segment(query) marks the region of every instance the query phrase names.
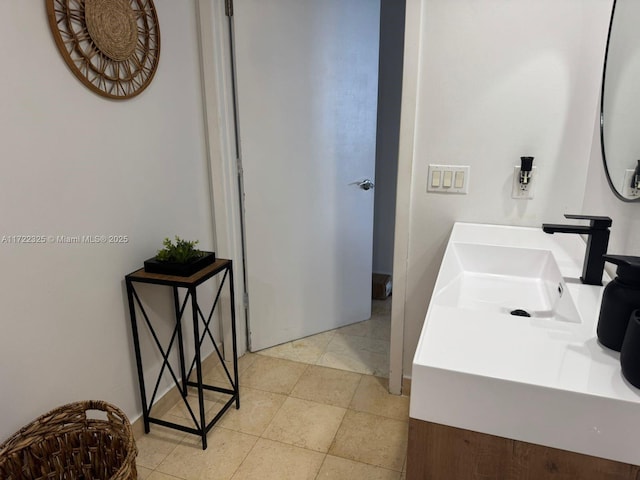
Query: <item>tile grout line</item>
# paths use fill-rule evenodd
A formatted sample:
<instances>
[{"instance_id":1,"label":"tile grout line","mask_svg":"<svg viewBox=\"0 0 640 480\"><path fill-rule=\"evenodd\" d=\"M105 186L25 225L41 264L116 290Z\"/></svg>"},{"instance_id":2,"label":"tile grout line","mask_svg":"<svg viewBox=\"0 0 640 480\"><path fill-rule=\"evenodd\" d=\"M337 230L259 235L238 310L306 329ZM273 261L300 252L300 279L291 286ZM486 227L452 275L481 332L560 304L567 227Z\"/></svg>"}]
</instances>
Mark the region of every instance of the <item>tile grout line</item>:
<instances>
[{"instance_id":1,"label":"tile grout line","mask_svg":"<svg viewBox=\"0 0 640 480\"><path fill-rule=\"evenodd\" d=\"M339 431L343 424L348 411L350 408L356 393L362 382L363 376L364 375L360 375L360 377L349 402L349 403L345 409L345 412L337 429L330 444L328 449L327 454L330 452L336 441L336 438Z\"/></svg>"},{"instance_id":2,"label":"tile grout line","mask_svg":"<svg viewBox=\"0 0 640 480\"><path fill-rule=\"evenodd\" d=\"M286 396L285 400L283 401L273 415L269 422L262 431L254 444L251 449L250 449L234 471L229 479L232 479L240 469L246 460L256 447L260 439L264 439L273 441L275 440L268 439L264 437L264 434L274 420L286 401L286 398L289 398L290 393L297 384L302 376L306 371L309 365L307 365L291 389L288 394L276 393L280 395ZM272 394L276 392L269 391L249 386L248 388L251 388L258 391ZM268 358L267 354L261 356ZM260 355L257 352L256 355Z\"/></svg>"},{"instance_id":3,"label":"tile grout line","mask_svg":"<svg viewBox=\"0 0 640 480\"><path fill-rule=\"evenodd\" d=\"M258 443L259 439L275 442L289 447L300 448L308 451L323 454L323 459L313 479L317 479L329 453L329 451L335 440L335 436L343 422L348 408L344 408L344 414L331 442L326 452L322 452L301 446L295 445L278 440L268 438L264 436L269 427L274 421L286 402L286 400L290 398L296 399L298 398L291 395L302 378L308 371L311 365L304 362L297 362L305 364L305 368L287 394L285 399L276 411L269 422L261 433L257 441L239 465L232 475L231 478L236 474ZM362 379L362 375L358 380L358 387ZM349 402L351 402L357 388L357 386ZM314 402L322 405L326 405L320 402Z\"/></svg>"},{"instance_id":4,"label":"tile grout line","mask_svg":"<svg viewBox=\"0 0 640 480\"><path fill-rule=\"evenodd\" d=\"M337 434L342 426L349 410L365 413L376 417L402 421L396 418L386 416L359 410L353 406L354 399L366 376L371 376L376 377L375 373L363 372L358 372L351 369L345 369L297 360L293 360L289 358L275 357L290 362L305 365L303 369L291 388L285 393L268 390L251 386L246 387L260 392L285 396L285 399L277 409L266 426L258 436L250 433L239 432L256 438L254 445L247 453L232 474L233 477L245 462L247 458L255 448L260 439L263 439L291 447L300 448L307 451L323 454L323 459L315 478L317 478L329 455L330 450L335 445ZM301 380L309 371L311 365L321 368L344 372L348 372L359 375L357 383L345 407L341 407L344 411L340 423L326 452L316 450L265 437L264 435L283 407L286 399L290 398L297 399L293 394L294 390L299 384ZM178 446L188 441L189 437L187 436L176 443L173 448L154 469L150 469L141 465L140 466L151 472L165 473L157 469L175 450ZM385 470L396 472L396 470L391 469L370 463L355 460L338 455L334 455L335 457L374 467L381 468ZM331 342L330 340L326 345L320 357L326 353ZM258 352L251 354L269 358L275 358L268 355L263 355ZM231 428L219 427L215 427L224 430L240 432ZM338 406L323 402L314 402L323 405ZM222 401L218 398L213 402L217 404ZM338 333L334 332L331 339L335 338ZM243 369L245 372L250 366ZM177 403L182 403L181 398ZM351 335L354 337L360 337L356 335Z\"/></svg>"},{"instance_id":5,"label":"tile grout line","mask_svg":"<svg viewBox=\"0 0 640 480\"><path fill-rule=\"evenodd\" d=\"M269 426L271 425L286 402L287 398L291 398L291 393L309 367L310 366L305 364L305 368L292 387L290 391L286 394L280 394L287 397L284 400L280 405L268 423L260 434L259 438L263 439L272 440L264 437L264 433L268 430ZM264 391L270 393L275 393L273 392L269 392L265 390L259 390Z\"/></svg>"},{"instance_id":6,"label":"tile grout line","mask_svg":"<svg viewBox=\"0 0 640 480\"><path fill-rule=\"evenodd\" d=\"M287 397L290 397L292 392L293 392L300 381L300 380L308 370L310 365L306 363L302 362L298 362L305 364L305 368L304 369L290 390L287 394Z\"/></svg>"},{"instance_id":7,"label":"tile grout line","mask_svg":"<svg viewBox=\"0 0 640 480\"><path fill-rule=\"evenodd\" d=\"M321 463L319 468L314 477L314 480L318 480L319 478L320 472L322 471L322 467L323 467L327 459L328 455L328 452L324 457L322 463Z\"/></svg>"},{"instance_id":8,"label":"tile grout line","mask_svg":"<svg viewBox=\"0 0 640 480\"><path fill-rule=\"evenodd\" d=\"M323 455L323 460L318 470L318 474L329 452L323 452L300 446L284 442L284 441L263 437L261 433L252 447L234 471L230 478L231 480L239 470L254 449L260 440L264 440L270 442L278 443L278 444L299 449Z\"/></svg>"},{"instance_id":9,"label":"tile grout line","mask_svg":"<svg viewBox=\"0 0 640 480\"><path fill-rule=\"evenodd\" d=\"M268 424L259 436L252 434L245 433L245 434L256 438L256 442L242 460L238 466L233 472L232 476L236 474L239 468L245 463L246 459L254 449L259 440L263 439L291 447L299 448L324 455L322 462L316 474L315 478L317 478L334 444L338 432L342 426L348 410L356 412L361 412L352 406L355 397L359 388L361 387L366 374L356 374L359 375L357 384L350 398L341 421L326 452L319 451L285 442L264 437L264 434L273 421L284 404L284 402L279 406ZM306 364L304 369L290 390L288 394L278 394L288 398L298 398L292 396L292 392L299 383L304 375L309 371L309 364ZM358 463L402 474L402 470L398 471L370 463L355 460L337 455L333 455L337 458L341 458ZM184 443L189 440L188 436L179 441L161 463L174 451L177 446ZM389 418L385 416L363 411L364 413L381 418ZM247 387L259 391L274 394L268 390L256 389L253 387ZM226 430L235 431L233 429L222 427L217 427ZM156 468L150 471L162 472ZM322 366L319 368L332 368ZM316 403L323 404L322 402L314 402ZM397 419L391 418L393 420L399 420Z\"/></svg>"},{"instance_id":10,"label":"tile grout line","mask_svg":"<svg viewBox=\"0 0 640 480\"><path fill-rule=\"evenodd\" d=\"M320 354L315 361L303 360L299 358L293 358L285 354L268 355L262 354L264 356L292 361L309 365L314 365L331 368L363 374L388 377L388 351L382 354L375 351L365 350L366 353L372 355L382 355L386 356L386 369L383 373L376 368L368 366L364 369L354 369L353 367L337 368L320 363L329 352L329 348L336 337L365 339L369 341L384 343L387 347L390 341L389 338L378 338L373 331L368 331L363 335L356 335L340 332L351 325L348 325L307 337L305 338L310 338L319 335L323 335L327 333L331 333L331 338L327 341ZM357 323L371 322L376 317L383 317L390 321L390 315L387 311L386 313L373 313L370 318ZM293 345L294 341L283 344L284 345ZM255 353L260 354L260 352Z\"/></svg>"},{"instance_id":11,"label":"tile grout line","mask_svg":"<svg viewBox=\"0 0 640 480\"><path fill-rule=\"evenodd\" d=\"M223 428L225 427L218 427L216 428L221 428L227 430L232 431L235 433L241 433L241 434L250 436L256 438L256 440L251 448L242 459L242 460L238 465L231 475L230 474L229 480L233 479L233 478L239 470L251 453L255 448L259 441L262 437L249 434L242 432L238 432L234 430L228 429Z\"/></svg>"},{"instance_id":12,"label":"tile grout line","mask_svg":"<svg viewBox=\"0 0 640 480\"><path fill-rule=\"evenodd\" d=\"M153 469L155 470L152 470L150 475L148 476L151 476L154 472L157 473L161 474L161 475L173 478L180 480L187 480L183 477L177 477L173 475L167 474L166 473Z\"/></svg>"}]
</instances>

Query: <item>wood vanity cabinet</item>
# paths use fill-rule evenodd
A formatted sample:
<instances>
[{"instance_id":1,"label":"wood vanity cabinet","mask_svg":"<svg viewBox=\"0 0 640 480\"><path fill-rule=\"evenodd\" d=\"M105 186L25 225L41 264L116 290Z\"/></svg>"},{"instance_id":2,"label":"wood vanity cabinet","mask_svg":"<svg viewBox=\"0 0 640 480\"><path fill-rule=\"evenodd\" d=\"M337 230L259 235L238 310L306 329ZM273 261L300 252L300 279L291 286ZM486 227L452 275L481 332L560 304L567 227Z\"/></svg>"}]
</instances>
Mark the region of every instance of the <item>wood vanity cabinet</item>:
<instances>
[{"instance_id":1,"label":"wood vanity cabinet","mask_svg":"<svg viewBox=\"0 0 640 480\"><path fill-rule=\"evenodd\" d=\"M474 480L478 479L513 480L640 480L640 467L610 460L467 430L410 418L407 469L407 480Z\"/></svg>"}]
</instances>

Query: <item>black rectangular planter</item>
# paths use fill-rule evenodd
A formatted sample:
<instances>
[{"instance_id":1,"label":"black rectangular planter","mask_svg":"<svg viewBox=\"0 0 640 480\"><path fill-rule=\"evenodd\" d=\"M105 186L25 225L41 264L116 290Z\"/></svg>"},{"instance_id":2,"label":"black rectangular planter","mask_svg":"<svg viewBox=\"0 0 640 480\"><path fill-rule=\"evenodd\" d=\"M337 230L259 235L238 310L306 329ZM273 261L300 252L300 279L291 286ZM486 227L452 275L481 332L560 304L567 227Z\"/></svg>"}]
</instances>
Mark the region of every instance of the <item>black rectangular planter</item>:
<instances>
[{"instance_id":1,"label":"black rectangular planter","mask_svg":"<svg viewBox=\"0 0 640 480\"><path fill-rule=\"evenodd\" d=\"M157 260L156 257L149 259L144 262L144 268L147 273L155 273L168 275L185 276L190 276L205 267L215 262L215 252L204 252L203 256L191 262L187 263L162 262Z\"/></svg>"}]
</instances>

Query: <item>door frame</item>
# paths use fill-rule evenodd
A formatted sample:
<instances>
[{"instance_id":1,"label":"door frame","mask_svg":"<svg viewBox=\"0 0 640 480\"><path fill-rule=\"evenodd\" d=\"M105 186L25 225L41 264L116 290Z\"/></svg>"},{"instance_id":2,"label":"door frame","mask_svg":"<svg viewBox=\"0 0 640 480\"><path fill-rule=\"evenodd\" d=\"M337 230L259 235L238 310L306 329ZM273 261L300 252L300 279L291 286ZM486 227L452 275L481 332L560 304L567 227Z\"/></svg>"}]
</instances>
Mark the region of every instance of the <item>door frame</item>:
<instances>
[{"instance_id":1,"label":"door frame","mask_svg":"<svg viewBox=\"0 0 640 480\"><path fill-rule=\"evenodd\" d=\"M225 0L196 0L196 10L200 56L204 121L214 222L216 246L219 252L233 260L239 273L238 266L243 264L242 227L239 203L238 166L235 156L234 107L230 93L232 89L231 55L228 43L229 35L228 18L221 13L225 11ZM389 391L395 395L402 392L403 374L405 305L407 289L407 270L412 182L412 170L416 116L417 84L419 69L419 49L422 0L406 0L404 59L396 207L396 215L394 233L393 287L390 346ZM247 349L247 320L244 308L236 308L238 323L238 354L242 355ZM242 306L244 297L244 279L242 274L236 274L236 306ZM225 330L225 347L228 336Z\"/></svg>"},{"instance_id":2,"label":"door frame","mask_svg":"<svg viewBox=\"0 0 640 480\"><path fill-rule=\"evenodd\" d=\"M423 0L406 0L402 91L398 160L394 238L393 281L390 352L389 392L396 394L402 393L404 368L411 372L411 360L405 362L404 341L405 312L408 284L409 256L409 243L411 236L411 228L410 217L413 192L413 165L418 97L418 82L420 70L420 52L422 8ZM418 179L417 191L421 191L424 184Z\"/></svg>"},{"instance_id":3,"label":"door frame","mask_svg":"<svg viewBox=\"0 0 640 480\"><path fill-rule=\"evenodd\" d=\"M197 33L199 48L204 127L213 222L215 247L218 256L231 259L234 265L234 283L237 338L237 350L239 357L246 352L248 335L245 302L245 284L243 266L242 221L239 203L240 194L238 180L238 166L235 153L234 108L232 93L231 52L227 47L229 38L228 19L224 14L225 8L224 0L196 0L195 6ZM231 329L222 328L224 352L232 352Z\"/></svg>"}]
</instances>

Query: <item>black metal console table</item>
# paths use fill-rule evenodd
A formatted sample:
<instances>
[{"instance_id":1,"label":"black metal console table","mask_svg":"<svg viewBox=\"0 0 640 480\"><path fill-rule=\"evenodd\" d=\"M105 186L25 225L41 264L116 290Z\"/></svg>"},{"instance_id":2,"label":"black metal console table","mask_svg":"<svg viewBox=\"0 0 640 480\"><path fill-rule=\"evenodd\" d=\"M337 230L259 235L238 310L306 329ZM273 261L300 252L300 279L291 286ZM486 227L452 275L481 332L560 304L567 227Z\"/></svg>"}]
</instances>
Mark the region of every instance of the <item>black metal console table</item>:
<instances>
[{"instance_id":1,"label":"black metal console table","mask_svg":"<svg viewBox=\"0 0 640 480\"><path fill-rule=\"evenodd\" d=\"M135 352L143 413L145 433L150 432L150 422L201 436L203 450L207 448L207 433L235 401L237 410L240 406L239 392L233 276L232 260L217 259L214 263L188 277L150 273L140 269L125 276ZM170 286L173 291L176 324L168 344L164 349L159 339L134 287L134 283L143 283ZM189 427L149 416L166 366L183 398L195 427ZM233 376L229 371L209 327L224 285L228 279L229 288L233 354ZM163 361L149 404L147 398L142 363L136 314L136 303L156 344L163 357ZM231 387L225 388L203 384L201 348L207 336L210 338ZM220 274L224 274L210 312L206 319L198 304L196 287ZM186 367L182 328L183 316L189 301L191 301L195 355L187 371ZM209 423L206 424L203 393L205 389L230 395L229 399ZM179 350L180 372L180 381L169 361L169 353L176 342ZM197 388L198 412L194 413L187 400L188 386ZM178 288L185 288L187 293L181 305ZM195 367L196 381L189 380ZM200 333L200 318L205 326Z\"/></svg>"}]
</instances>

